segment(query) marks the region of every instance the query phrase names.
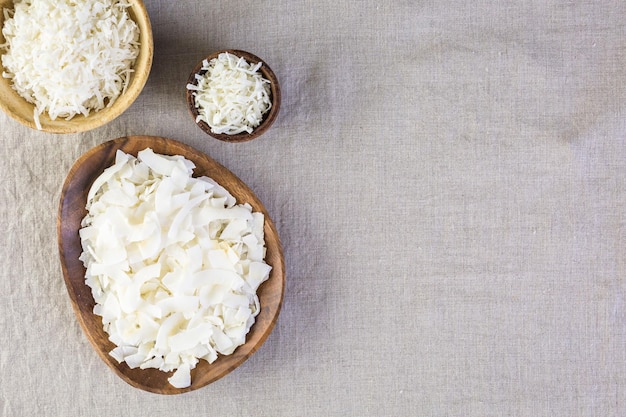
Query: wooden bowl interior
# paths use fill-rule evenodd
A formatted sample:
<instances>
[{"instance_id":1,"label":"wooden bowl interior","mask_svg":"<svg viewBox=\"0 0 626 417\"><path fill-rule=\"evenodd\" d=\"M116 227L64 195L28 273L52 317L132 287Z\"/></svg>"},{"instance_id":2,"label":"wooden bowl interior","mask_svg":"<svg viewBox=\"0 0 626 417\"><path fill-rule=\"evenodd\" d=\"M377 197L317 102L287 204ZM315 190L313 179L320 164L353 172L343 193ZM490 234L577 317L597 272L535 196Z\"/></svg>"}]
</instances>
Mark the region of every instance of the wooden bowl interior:
<instances>
[{"instance_id":1,"label":"wooden bowl interior","mask_svg":"<svg viewBox=\"0 0 626 417\"><path fill-rule=\"evenodd\" d=\"M147 81L153 60L153 38L150 20L144 4L142 0L130 0L129 16L138 24L140 31L140 51L136 61L127 91L120 95L113 105L95 113L91 113L86 117L79 114L68 121L63 118L51 120L45 112L40 117L40 121L43 131L60 134L82 132L102 126L122 114L138 97ZM17 121L33 129L37 129L33 116L34 106L19 95L12 87L9 79L0 76L0 108ZM13 0L0 0L0 8L13 8ZM4 26L4 14L0 12L0 27ZM0 43L4 43L6 39L0 34ZM5 70L0 61L0 72Z\"/></svg>"},{"instance_id":2,"label":"wooden bowl interior","mask_svg":"<svg viewBox=\"0 0 626 417\"><path fill-rule=\"evenodd\" d=\"M231 172L209 157L182 143L163 138L146 136L129 136L106 142L84 154L72 167L63 186L57 221L58 238L60 257L64 278L75 313L87 337L102 360L124 380L133 386L151 392L162 394L176 394L200 388L224 376L236 368L258 349L270 334L278 317L282 303L285 282L283 253L277 231L264 206L248 187ZM131 369L124 363L119 363L108 354L116 346L108 340L108 335L103 329L101 318L93 313L94 302L90 288L84 283L85 268L78 258L82 251L78 232L81 220L86 214L85 205L89 188L98 175L114 163L115 154L118 149L136 156L137 152L149 147L160 154L182 155L196 164L194 176L209 176L229 190L239 203L248 202L255 211L263 212L265 219L264 228L267 252L266 261L272 268L269 279L261 285L257 293L260 300L261 310L247 337L245 344L237 348L232 355L220 356L212 365L202 359L192 373L192 386L179 390L170 385L167 379L172 374L153 369Z\"/></svg>"},{"instance_id":3,"label":"wooden bowl interior","mask_svg":"<svg viewBox=\"0 0 626 417\"><path fill-rule=\"evenodd\" d=\"M227 142L245 142L257 138L268 130L277 118L280 109L281 101L281 92L279 83L277 77L267 63L258 57L248 52L240 50L229 49L216 52L201 60L193 69L187 81L187 84L197 85L196 74L202 75L207 72L202 69L204 59L210 61L217 57L222 53L226 52L239 57L243 57L248 63L255 64L263 62L259 70L265 79L270 80L270 97L272 105L269 111L264 117L260 125L254 129L251 134L246 132L234 135L213 133L210 126L202 120L196 123L207 134L219 140ZM189 110L195 123L198 113L193 96L193 91L186 89L186 99Z\"/></svg>"}]
</instances>

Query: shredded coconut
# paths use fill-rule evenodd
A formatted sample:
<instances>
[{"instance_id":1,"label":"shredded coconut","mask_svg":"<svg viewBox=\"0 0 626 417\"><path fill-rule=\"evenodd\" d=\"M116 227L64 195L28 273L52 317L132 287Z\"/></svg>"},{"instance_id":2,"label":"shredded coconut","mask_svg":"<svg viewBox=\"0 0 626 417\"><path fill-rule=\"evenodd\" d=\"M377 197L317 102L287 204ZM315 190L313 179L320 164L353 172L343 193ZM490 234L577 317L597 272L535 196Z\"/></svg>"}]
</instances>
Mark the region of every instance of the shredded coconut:
<instances>
[{"instance_id":1,"label":"shredded coconut","mask_svg":"<svg viewBox=\"0 0 626 417\"><path fill-rule=\"evenodd\" d=\"M270 81L265 78L258 71L262 64L260 62L253 66L244 59L225 52L210 61L204 59L201 71L206 71L203 75L196 75L197 84L188 84L187 89L192 90L198 114L196 121L203 121L209 125L213 133L230 135L244 132L251 133L255 127L259 126L264 116L271 108L270 91Z\"/></svg>"},{"instance_id":2,"label":"shredded coconut","mask_svg":"<svg viewBox=\"0 0 626 417\"><path fill-rule=\"evenodd\" d=\"M127 10L131 5L124 0L16 0L13 9L3 9L4 21L2 32L6 42L0 46L2 53L3 77L11 79L13 87L23 98L35 105L34 116L37 127L41 129L39 116L46 111L52 120L60 117L68 120L79 114L87 116L91 111L98 111L111 105L127 87L134 63L139 53L139 27L130 17Z\"/></svg>"}]
</instances>

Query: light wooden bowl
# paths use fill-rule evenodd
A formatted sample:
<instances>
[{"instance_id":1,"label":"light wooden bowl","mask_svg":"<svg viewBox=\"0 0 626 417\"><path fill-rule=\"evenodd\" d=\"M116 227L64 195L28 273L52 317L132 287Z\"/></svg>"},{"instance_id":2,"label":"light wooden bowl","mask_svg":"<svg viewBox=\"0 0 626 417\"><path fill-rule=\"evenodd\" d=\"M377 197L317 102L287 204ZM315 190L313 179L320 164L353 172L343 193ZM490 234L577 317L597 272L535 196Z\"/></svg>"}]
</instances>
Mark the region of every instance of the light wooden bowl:
<instances>
[{"instance_id":1,"label":"light wooden bowl","mask_svg":"<svg viewBox=\"0 0 626 417\"><path fill-rule=\"evenodd\" d=\"M195 66L188 78L187 84L197 85L196 74L201 75L207 72L202 70L204 60L210 61L225 52L229 53L238 57L242 57L249 63L254 65L262 61L262 65L259 70L265 79L270 80L270 98L272 103L272 107L265 115L261 124L254 129L251 133L244 132L239 134L223 134L213 133L210 126L203 121L196 122L197 125L206 133L216 139L227 142L244 142L249 141L258 137L264 133L272 126L278 115L281 103L281 92L279 83L276 76L267 63L260 58L248 52L240 50L229 49L215 52L202 60ZM193 95L193 91L185 88L188 108L195 123L198 114Z\"/></svg>"},{"instance_id":2,"label":"light wooden bowl","mask_svg":"<svg viewBox=\"0 0 626 417\"><path fill-rule=\"evenodd\" d=\"M176 394L200 388L224 376L239 366L261 346L274 328L281 308L285 284L285 268L282 248L277 231L264 206L249 188L230 171L206 155L182 143L165 138L146 136L129 136L106 142L92 149L80 157L69 171L62 190L57 220L58 240L61 264L69 296L78 320L88 339L104 362L119 376L130 385L146 391L162 394ZM113 164L117 149L136 156L139 151L149 147L160 154L181 155L197 164L193 176L210 176L235 196L238 203L248 202L255 211L262 212L265 217L264 229L266 248L266 261L272 268L269 279L260 286L257 292L260 302L261 310L247 336L245 344L238 347L233 354L219 357L212 365L202 359L191 373L192 383L190 387L182 389L172 387L166 379L173 374L153 369L131 369L124 363L119 363L108 354L115 347L103 329L101 318L93 313L94 301L90 289L85 283L85 269L79 257L82 251L79 233L81 220L86 214L87 194L93 182L105 169Z\"/></svg>"},{"instance_id":3,"label":"light wooden bowl","mask_svg":"<svg viewBox=\"0 0 626 417\"><path fill-rule=\"evenodd\" d=\"M148 78L153 58L153 36L149 16L142 0L130 0L129 16L138 24L140 31L140 50L128 88L123 94L119 96L113 105L97 112L92 112L87 116L77 115L68 121L63 118L50 119L45 112L39 118L44 132L63 134L82 132L94 129L104 125L122 114L135 100L141 92ZM37 129L33 116L34 106L23 98L12 88L10 80L0 76L0 108L10 116L21 123L33 129ZM0 0L0 8L13 8L13 0ZM4 23L4 15L0 12L0 28ZM0 43L4 43L5 39L0 32ZM0 72L5 70L0 61Z\"/></svg>"}]
</instances>

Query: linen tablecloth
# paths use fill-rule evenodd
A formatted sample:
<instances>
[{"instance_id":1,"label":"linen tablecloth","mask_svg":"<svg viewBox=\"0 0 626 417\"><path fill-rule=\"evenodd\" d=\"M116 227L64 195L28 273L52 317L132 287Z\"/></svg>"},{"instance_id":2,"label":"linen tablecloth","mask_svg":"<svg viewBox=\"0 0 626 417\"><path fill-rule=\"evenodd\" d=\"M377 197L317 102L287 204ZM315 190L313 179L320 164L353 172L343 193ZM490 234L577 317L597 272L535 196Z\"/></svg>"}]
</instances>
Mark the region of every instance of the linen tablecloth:
<instances>
[{"instance_id":1,"label":"linen tablecloth","mask_svg":"<svg viewBox=\"0 0 626 417\"><path fill-rule=\"evenodd\" d=\"M626 416L626 3L621 0L579 1L550 0L350 1L146 1L155 40L154 64L146 87L130 109L108 125L83 134L56 135L38 132L0 114L0 262L0 416L573 416ZM63 280L57 247L56 218L62 183L76 158L99 143L126 135L153 135L176 139L208 154L245 181L264 203L277 227L284 249L287 277L283 309L272 335L250 359L229 375L199 390L175 396L162 396L135 389L116 376L94 352L76 320ZM226 48L243 49L264 58L281 81L283 100L278 120L262 138L239 144L218 142L204 134L188 115L183 91L191 68L208 53Z\"/></svg>"}]
</instances>

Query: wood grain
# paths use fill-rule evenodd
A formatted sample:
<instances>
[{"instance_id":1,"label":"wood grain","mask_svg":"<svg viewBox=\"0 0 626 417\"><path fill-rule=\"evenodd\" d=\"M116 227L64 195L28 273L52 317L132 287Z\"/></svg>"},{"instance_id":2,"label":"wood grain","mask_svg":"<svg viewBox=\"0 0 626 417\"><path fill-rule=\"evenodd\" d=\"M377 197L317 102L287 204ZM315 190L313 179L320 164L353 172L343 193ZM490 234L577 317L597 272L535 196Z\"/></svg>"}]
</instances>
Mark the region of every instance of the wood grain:
<instances>
[{"instance_id":1,"label":"wood grain","mask_svg":"<svg viewBox=\"0 0 626 417\"><path fill-rule=\"evenodd\" d=\"M45 112L40 117L42 130L49 133L64 134L88 131L104 125L113 120L127 110L140 94L148 79L153 59L153 37L150 19L148 13L142 0L130 0L129 16L138 24L140 31L140 51L134 66L127 90L117 99L113 105L96 112L92 112L88 116L78 115L69 120L62 118L51 120ZM34 119L34 105L23 98L13 89L11 80L0 76L0 108L11 117L24 125L33 129L37 129ZM0 0L0 8L13 8L14 0ZM4 23L4 14L0 12L0 28ZM0 32L0 44L5 43L5 39ZM4 68L0 61L0 72L5 72Z\"/></svg>"},{"instance_id":2,"label":"wood grain","mask_svg":"<svg viewBox=\"0 0 626 417\"><path fill-rule=\"evenodd\" d=\"M165 138L148 136L130 136L116 139L97 146L80 157L69 171L62 190L57 220L57 228L60 259L67 290L77 317L87 337L102 360L130 385L146 391L162 394L176 394L200 388L224 376L239 366L263 344L273 329L281 308L285 284L285 269L282 248L277 231L265 207L248 187L230 171L206 155L182 143ZM167 378L173 373L166 373L153 369L131 369L124 363L120 364L108 354L115 347L103 329L101 317L93 314L94 301L90 289L85 283L85 268L78 258L82 251L79 235L80 222L87 213L85 208L88 191L92 183L105 169L113 164L117 149L136 156L137 152L148 147L161 154L182 155L196 164L194 176L209 176L226 188L241 203L248 202L255 211L263 212L265 219L264 229L267 249L266 262L272 266L270 277L258 290L261 310L247 337L246 343L229 356L220 356L212 365L202 360L192 372L192 385L184 389L176 389L168 383Z\"/></svg>"},{"instance_id":3,"label":"wood grain","mask_svg":"<svg viewBox=\"0 0 626 417\"><path fill-rule=\"evenodd\" d=\"M260 58L255 55L245 51L232 49L228 49L215 52L201 60L194 68L189 76L186 84L198 85L196 75L204 75L207 71L202 69L204 60L210 61L218 56L222 53L229 53L238 57L242 57L249 63L253 65L261 62L262 64L259 70L264 78L270 81L270 98L272 105L269 111L264 117L260 125L254 129L251 133L244 132L239 134L223 134L213 133L210 126L204 121L196 121L198 113L192 91L185 88L187 105L189 111L195 123L206 133L216 139L226 142L236 143L249 141L259 137L271 127L278 116L281 104L281 91L278 79L268 64Z\"/></svg>"}]
</instances>

